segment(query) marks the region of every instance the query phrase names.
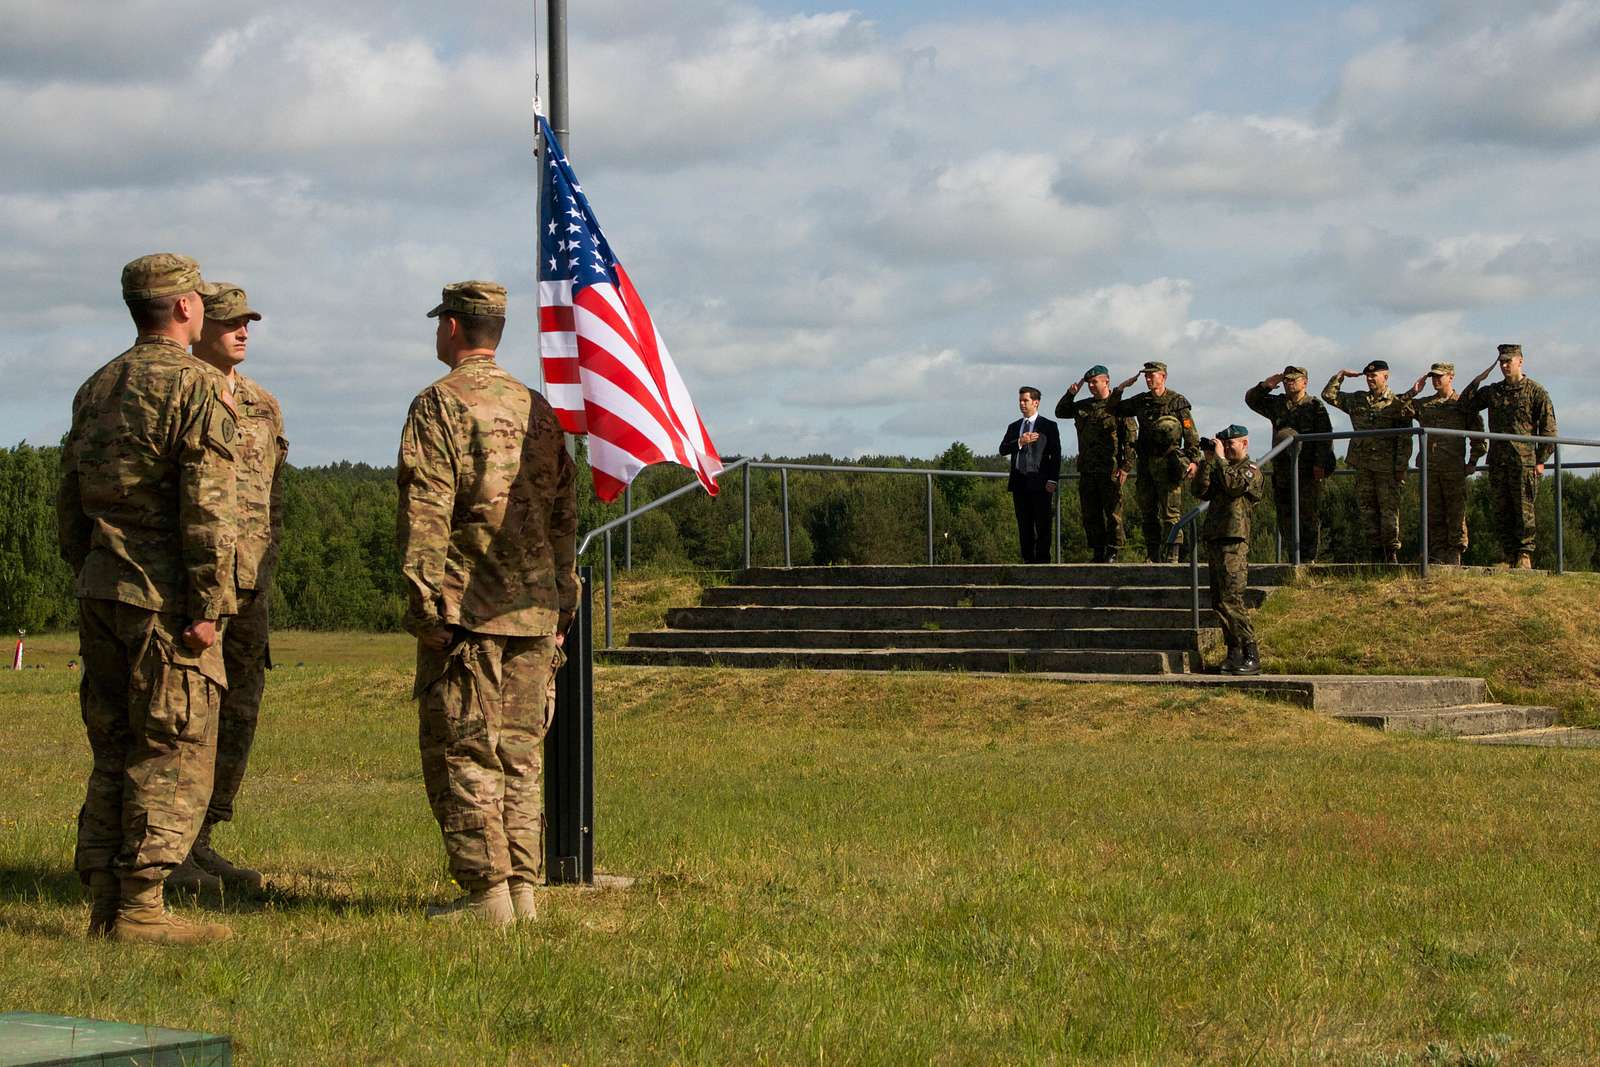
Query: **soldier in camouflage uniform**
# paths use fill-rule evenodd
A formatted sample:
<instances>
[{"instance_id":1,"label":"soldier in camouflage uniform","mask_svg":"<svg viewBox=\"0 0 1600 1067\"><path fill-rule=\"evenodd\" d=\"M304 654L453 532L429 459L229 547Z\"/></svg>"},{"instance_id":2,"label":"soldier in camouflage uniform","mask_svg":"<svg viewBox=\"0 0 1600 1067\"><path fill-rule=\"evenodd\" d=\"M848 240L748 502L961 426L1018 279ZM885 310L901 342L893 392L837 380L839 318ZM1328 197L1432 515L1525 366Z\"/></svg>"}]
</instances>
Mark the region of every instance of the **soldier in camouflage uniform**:
<instances>
[{"instance_id":1,"label":"soldier in camouflage uniform","mask_svg":"<svg viewBox=\"0 0 1600 1067\"><path fill-rule=\"evenodd\" d=\"M1307 393L1308 370L1290 365L1248 390L1244 399L1249 408L1272 422L1274 445L1286 434L1332 433L1331 422L1324 403ZM1298 537L1298 560L1304 564L1316 561L1320 539L1320 500L1323 480L1334 471L1337 462L1331 441L1302 443L1298 459L1299 526ZM1272 460L1272 490L1278 529L1286 534L1285 547L1290 560L1296 559L1296 532L1294 528L1294 469L1289 453ZM1271 394L1280 383L1285 390L1281 396Z\"/></svg>"},{"instance_id":2,"label":"soldier in camouflage uniform","mask_svg":"<svg viewBox=\"0 0 1600 1067\"><path fill-rule=\"evenodd\" d=\"M1182 395L1166 388L1167 371L1165 362L1145 362L1142 372L1148 391L1126 399L1122 393L1140 377L1136 375L1117 386L1111 393L1113 411L1118 418L1135 418L1137 425L1138 478L1136 488L1148 558L1152 562L1177 562L1182 541L1181 535L1169 548L1166 540L1182 515L1182 482L1195 474L1201 456L1189 402Z\"/></svg>"},{"instance_id":3,"label":"soldier in camouflage uniform","mask_svg":"<svg viewBox=\"0 0 1600 1067\"><path fill-rule=\"evenodd\" d=\"M1428 436L1427 441L1428 491L1426 505L1430 562L1459 566L1469 542L1466 514L1467 480L1485 453L1486 439L1476 437L1469 439L1452 436ZM1458 430L1480 430L1484 428L1481 414L1464 410L1461 396L1453 390L1454 364L1436 361L1401 398L1412 402L1417 424L1425 427ZM1431 379L1435 392L1419 398L1423 385Z\"/></svg>"},{"instance_id":4,"label":"soldier in camouflage uniform","mask_svg":"<svg viewBox=\"0 0 1600 1067\"><path fill-rule=\"evenodd\" d=\"M1400 545L1400 490L1406 478L1412 447L1411 435L1351 439L1345 461L1355 471L1358 508L1365 528L1367 556L1370 561L1397 564ZM1371 360L1361 372L1345 369L1333 375L1322 392L1323 401L1349 415L1353 430L1384 429L1409 427L1416 413L1413 404L1388 389L1389 365L1383 360ZM1369 388L1349 393L1340 392L1344 379L1364 375Z\"/></svg>"},{"instance_id":5,"label":"soldier in camouflage uniform","mask_svg":"<svg viewBox=\"0 0 1600 1067\"><path fill-rule=\"evenodd\" d=\"M1079 446L1077 465L1081 518L1094 563L1113 563L1124 542L1122 519L1122 489L1136 462L1137 420L1117 417L1112 409L1108 368L1096 364L1069 388L1054 408L1057 419L1072 419L1076 426ZM1079 401L1074 398L1086 383L1093 397Z\"/></svg>"},{"instance_id":6,"label":"soldier in camouflage uniform","mask_svg":"<svg viewBox=\"0 0 1600 1067\"><path fill-rule=\"evenodd\" d=\"M1196 495L1210 504L1203 521L1202 538L1206 543L1212 607L1218 617L1229 654L1221 668L1224 673L1248 675L1260 674L1259 652L1245 599L1248 587L1248 560L1253 506L1264 496L1264 478L1259 467L1249 460L1247 430L1235 423L1218 434L1196 480Z\"/></svg>"},{"instance_id":7,"label":"soldier in camouflage uniform","mask_svg":"<svg viewBox=\"0 0 1600 1067\"><path fill-rule=\"evenodd\" d=\"M447 285L438 308L437 355L452 370L415 398L404 429L399 454L398 541L410 603L405 625L419 640L414 692L419 702L421 760L430 804L441 828L451 873L468 895L438 914L474 916L498 925L534 915L534 886L543 875L542 740L550 724L549 690L563 635L576 609L574 466L549 403L497 365L494 356L505 320L506 290L492 282L471 281Z\"/></svg>"},{"instance_id":8,"label":"soldier in camouflage uniform","mask_svg":"<svg viewBox=\"0 0 1600 1067\"><path fill-rule=\"evenodd\" d=\"M1497 530L1506 562L1515 568L1530 569L1536 546L1535 503L1539 481L1554 451L1554 444L1499 441L1489 443L1488 466ZM1462 406L1471 413L1487 409L1489 432L1554 437L1557 433L1556 417L1548 391L1523 373L1523 355L1519 344L1500 344L1496 362L1474 379L1462 396ZM1496 365L1502 370L1503 380L1485 387L1481 384Z\"/></svg>"},{"instance_id":9,"label":"soldier in camouflage uniform","mask_svg":"<svg viewBox=\"0 0 1600 1067\"><path fill-rule=\"evenodd\" d=\"M281 410L275 396L236 369L246 356L250 323L262 317L249 306L245 291L230 282L210 283L204 291L205 323L194 354L226 377L237 420L237 494L235 573L238 610L223 634L223 653L229 685L221 703L214 788L201 830L188 859L169 877L169 886L258 891L263 880L258 871L236 866L215 851L210 839L214 823L231 820L256 730L269 655L268 594L282 527L282 470L287 451Z\"/></svg>"},{"instance_id":10,"label":"soldier in camouflage uniform","mask_svg":"<svg viewBox=\"0 0 1600 1067\"><path fill-rule=\"evenodd\" d=\"M187 351L201 334L203 281L193 259L164 252L134 260L122 270L122 291L138 332L135 345L90 376L74 397L57 504L61 554L73 570L80 611L81 707L94 761L79 819L75 866L92 893L89 934L133 941L198 943L230 937L227 926L187 923L165 910L162 883L192 847L211 793L219 704L226 677L218 630L234 609L234 452L237 424L221 395L222 378Z\"/></svg>"}]
</instances>

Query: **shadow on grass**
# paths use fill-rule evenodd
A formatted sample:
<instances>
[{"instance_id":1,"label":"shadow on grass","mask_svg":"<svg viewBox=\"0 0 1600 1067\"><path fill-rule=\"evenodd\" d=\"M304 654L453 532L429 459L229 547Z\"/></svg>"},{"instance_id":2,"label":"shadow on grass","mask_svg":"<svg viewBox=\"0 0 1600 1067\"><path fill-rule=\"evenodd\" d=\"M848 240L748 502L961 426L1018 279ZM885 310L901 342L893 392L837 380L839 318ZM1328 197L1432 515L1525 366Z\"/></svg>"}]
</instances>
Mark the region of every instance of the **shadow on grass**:
<instances>
[{"instance_id":1,"label":"shadow on grass","mask_svg":"<svg viewBox=\"0 0 1600 1067\"><path fill-rule=\"evenodd\" d=\"M16 865L12 866L0 866L0 902L71 904L77 904L87 899L85 887L74 870L38 865Z\"/></svg>"}]
</instances>

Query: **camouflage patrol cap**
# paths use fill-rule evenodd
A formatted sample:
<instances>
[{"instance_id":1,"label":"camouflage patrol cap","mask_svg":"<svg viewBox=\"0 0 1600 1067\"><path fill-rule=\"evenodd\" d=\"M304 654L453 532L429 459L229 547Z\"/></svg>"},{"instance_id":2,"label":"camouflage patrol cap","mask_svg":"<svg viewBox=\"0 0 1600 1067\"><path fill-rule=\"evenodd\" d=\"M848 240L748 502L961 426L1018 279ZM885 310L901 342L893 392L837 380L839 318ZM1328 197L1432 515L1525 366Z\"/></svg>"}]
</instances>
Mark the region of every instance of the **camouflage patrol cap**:
<instances>
[{"instance_id":1,"label":"camouflage patrol cap","mask_svg":"<svg viewBox=\"0 0 1600 1067\"><path fill-rule=\"evenodd\" d=\"M214 321L224 322L242 318L258 321L263 317L250 307L244 290L231 282L204 283L200 291L204 306L205 318Z\"/></svg>"},{"instance_id":2,"label":"camouflage patrol cap","mask_svg":"<svg viewBox=\"0 0 1600 1067\"><path fill-rule=\"evenodd\" d=\"M1522 352L1520 344L1500 344L1497 348L1499 358L1504 359L1513 356L1521 356Z\"/></svg>"},{"instance_id":3,"label":"camouflage patrol cap","mask_svg":"<svg viewBox=\"0 0 1600 1067\"><path fill-rule=\"evenodd\" d=\"M1087 380L1095 377L1104 375L1109 377L1109 371L1106 366L1097 364L1088 369L1083 375L1083 380Z\"/></svg>"},{"instance_id":4,"label":"camouflage patrol cap","mask_svg":"<svg viewBox=\"0 0 1600 1067\"><path fill-rule=\"evenodd\" d=\"M1217 440L1230 440L1241 438L1248 437L1248 432L1247 428L1239 424L1231 424L1222 430L1217 432L1215 436Z\"/></svg>"},{"instance_id":5,"label":"camouflage patrol cap","mask_svg":"<svg viewBox=\"0 0 1600 1067\"><path fill-rule=\"evenodd\" d=\"M1363 370L1364 375L1378 371L1387 371L1390 369L1389 365L1386 361L1379 359L1370 360Z\"/></svg>"},{"instance_id":6,"label":"camouflage patrol cap","mask_svg":"<svg viewBox=\"0 0 1600 1067\"><path fill-rule=\"evenodd\" d=\"M1164 362L1156 361L1148 361L1144 363L1141 373L1150 373L1154 372L1167 373L1167 366Z\"/></svg>"},{"instance_id":7,"label":"camouflage patrol cap","mask_svg":"<svg viewBox=\"0 0 1600 1067\"><path fill-rule=\"evenodd\" d=\"M1455 372L1455 367L1453 363L1443 362L1434 362L1431 366L1427 376L1434 377L1447 375L1453 376Z\"/></svg>"},{"instance_id":8,"label":"camouflage patrol cap","mask_svg":"<svg viewBox=\"0 0 1600 1067\"><path fill-rule=\"evenodd\" d=\"M1290 379L1297 378L1304 379L1308 377L1308 371L1306 367L1286 366L1281 374L1284 379Z\"/></svg>"},{"instance_id":9,"label":"camouflage patrol cap","mask_svg":"<svg viewBox=\"0 0 1600 1067\"><path fill-rule=\"evenodd\" d=\"M447 284L443 287L441 303L428 313L428 317L436 317L444 313L506 317L507 291L503 286L489 281L471 280Z\"/></svg>"},{"instance_id":10,"label":"camouflage patrol cap","mask_svg":"<svg viewBox=\"0 0 1600 1067\"><path fill-rule=\"evenodd\" d=\"M157 253L139 257L125 265L121 274L122 295L125 302L140 302L199 290L204 283L197 262L192 258L174 253Z\"/></svg>"}]
</instances>

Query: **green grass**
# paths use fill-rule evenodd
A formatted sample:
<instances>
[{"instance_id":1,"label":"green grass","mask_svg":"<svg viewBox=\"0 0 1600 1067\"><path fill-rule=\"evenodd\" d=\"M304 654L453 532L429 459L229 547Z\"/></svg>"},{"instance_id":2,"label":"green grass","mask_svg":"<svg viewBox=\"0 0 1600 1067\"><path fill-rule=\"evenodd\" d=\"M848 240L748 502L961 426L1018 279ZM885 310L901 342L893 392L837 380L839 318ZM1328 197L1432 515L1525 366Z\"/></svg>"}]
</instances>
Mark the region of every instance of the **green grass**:
<instances>
[{"instance_id":1,"label":"green grass","mask_svg":"<svg viewBox=\"0 0 1600 1067\"><path fill-rule=\"evenodd\" d=\"M0 674L0 1006L232 1033L240 1064L976 1063L1587 1064L1600 1060L1600 843L1600 752L1490 748L1388 737L1278 704L1233 695L952 675L597 669L598 855L602 868L638 876L631 891L549 890L539 923L507 935L428 924L422 903L452 896L418 772L407 640L291 633L274 636L277 662L237 823L218 832L223 851L261 865L281 889L266 906L223 905L238 939L207 950L166 950L84 941L87 909L70 868L73 821L88 763L62 636L29 641L34 671Z\"/></svg>"}]
</instances>

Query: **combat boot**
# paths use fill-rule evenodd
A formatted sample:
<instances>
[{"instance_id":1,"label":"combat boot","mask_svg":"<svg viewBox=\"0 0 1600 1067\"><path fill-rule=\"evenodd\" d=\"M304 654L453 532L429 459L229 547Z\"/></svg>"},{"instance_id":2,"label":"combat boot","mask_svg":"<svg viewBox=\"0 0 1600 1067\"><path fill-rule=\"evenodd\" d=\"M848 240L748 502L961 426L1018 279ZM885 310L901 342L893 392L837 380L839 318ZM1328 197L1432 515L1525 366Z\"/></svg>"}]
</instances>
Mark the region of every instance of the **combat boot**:
<instances>
[{"instance_id":1,"label":"combat boot","mask_svg":"<svg viewBox=\"0 0 1600 1067\"><path fill-rule=\"evenodd\" d=\"M1105 553L1103 549L1097 548L1093 551L1091 562L1097 564L1105 562Z\"/></svg>"},{"instance_id":2,"label":"combat boot","mask_svg":"<svg viewBox=\"0 0 1600 1067\"><path fill-rule=\"evenodd\" d=\"M1113 564L1117 562L1118 552L1116 548L1109 548L1105 550L1103 562L1109 564Z\"/></svg>"},{"instance_id":3,"label":"combat boot","mask_svg":"<svg viewBox=\"0 0 1600 1067\"><path fill-rule=\"evenodd\" d=\"M429 907L427 912L430 919L453 921L464 919L479 919L497 927L511 925L517 918L508 882L502 881L486 889L474 890L447 905Z\"/></svg>"},{"instance_id":4,"label":"combat boot","mask_svg":"<svg viewBox=\"0 0 1600 1067\"><path fill-rule=\"evenodd\" d=\"M1398 556L1398 550L1393 548L1386 548L1383 554L1382 562L1386 565L1398 565L1399 561Z\"/></svg>"},{"instance_id":5,"label":"combat boot","mask_svg":"<svg viewBox=\"0 0 1600 1067\"><path fill-rule=\"evenodd\" d=\"M218 854L211 845L210 838L213 823L208 821L204 824L186 863L192 862L207 874L218 880L221 885L234 892L258 893L263 887L263 877L259 871L237 866Z\"/></svg>"},{"instance_id":6,"label":"combat boot","mask_svg":"<svg viewBox=\"0 0 1600 1067\"><path fill-rule=\"evenodd\" d=\"M534 885L520 879L511 879L509 892L517 921L534 921L537 917L537 903Z\"/></svg>"},{"instance_id":7,"label":"combat boot","mask_svg":"<svg viewBox=\"0 0 1600 1067\"><path fill-rule=\"evenodd\" d=\"M1533 565L1530 553L1522 552L1517 555L1514 565L1515 569L1532 569Z\"/></svg>"},{"instance_id":8,"label":"combat boot","mask_svg":"<svg viewBox=\"0 0 1600 1067\"><path fill-rule=\"evenodd\" d=\"M1232 673L1239 676L1259 675L1261 671L1258 648L1253 641L1244 646L1239 664Z\"/></svg>"},{"instance_id":9,"label":"combat boot","mask_svg":"<svg viewBox=\"0 0 1600 1067\"><path fill-rule=\"evenodd\" d=\"M181 864L170 873L165 884L172 889L197 894L202 892L215 893L223 892L224 885L223 881L197 864L195 856L192 851Z\"/></svg>"},{"instance_id":10,"label":"combat boot","mask_svg":"<svg viewBox=\"0 0 1600 1067\"><path fill-rule=\"evenodd\" d=\"M1242 650L1234 646L1229 646L1225 660L1218 666L1218 671L1223 674L1235 674L1242 657Z\"/></svg>"},{"instance_id":11,"label":"combat boot","mask_svg":"<svg viewBox=\"0 0 1600 1067\"><path fill-rule=\"evenodd\" d=\"M167 911L164 904L162 881L144 878L124 877L120 883L121 900L111 934L114 941L197 945L227 940L232 937L232 930L225 926L211 923L190 923Z\"/></svg>"},{"instance_id":12,"label":"combat boot","mask_svg":"<svg viewBox=\"0 0 1600 1067\"><path fill-rule=\"evenodd\" d=\"M109 937L116 921L120 900L120 878L112 871L96 871L90 874L89 885L91 896L89 928L87 932L89 937Z\"/></svg>"}]
</instances>

